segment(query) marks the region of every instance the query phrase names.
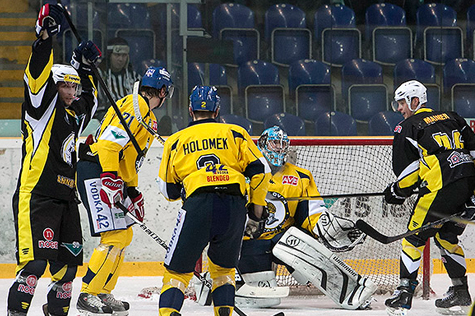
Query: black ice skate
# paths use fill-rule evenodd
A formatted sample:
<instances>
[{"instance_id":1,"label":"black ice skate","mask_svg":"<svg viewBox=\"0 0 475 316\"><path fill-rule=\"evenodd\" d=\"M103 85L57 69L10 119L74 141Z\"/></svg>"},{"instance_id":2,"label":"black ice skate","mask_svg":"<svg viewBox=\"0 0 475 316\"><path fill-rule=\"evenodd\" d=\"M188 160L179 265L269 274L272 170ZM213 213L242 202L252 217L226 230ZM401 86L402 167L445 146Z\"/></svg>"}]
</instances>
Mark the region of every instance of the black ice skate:
<instances>
[{"instance_id":1,"label":"black ice skate","mask_svg":"<svg viewBox=\"0 0 475 316\"><path fill-rule=\"evenodd\" d=\"M412 305L412 300L415 288L418 284L417 280L401 279L400 287L399 285L394 293L392 297L388 298L385 302L387 314L393 316L405 316Z\"/></svg>"},{"instance_id":2,"label":"black ice skate","mask_svg":"<svg viewBox=\"0 0 475 316\"><path fill-rule=\"evenodd\" d=\"M86 293L80 293L77 304L77 308L80 314L84 316L99 316L103 315L112 314L112 310L111 307L102 302L102 300L97 296Z\"/></svg>"},{"instance_id":3,"label":"black ice skate","mask_svg":"<svg viewBox=\"0 0 475 316\"><path fill-rule=\"evenodd\" d=\"M446 315L467 315L472 301L470 295L468 291L467 278L456 279L463 283L459 285L450 286L448 290L444 295L445 297L441 299L438 299L435 301L436 311L441 314ZM457 283L457 281L454 282Z\"/></svg>"},{"instance_id":4,"label":"black ice skate","mask_svg":"<svg viewBox=\"0 0 475 316\"><path fill-rule=\"evenodd\" d=\"M114 294L98 294L98 297L101 299L103 303L107 305L112 309L113 315L122 316L126 316L130 313L128 311L130 306L128 302L124 301L118 300L112 295Z\"/></svg>"}]
</instances>

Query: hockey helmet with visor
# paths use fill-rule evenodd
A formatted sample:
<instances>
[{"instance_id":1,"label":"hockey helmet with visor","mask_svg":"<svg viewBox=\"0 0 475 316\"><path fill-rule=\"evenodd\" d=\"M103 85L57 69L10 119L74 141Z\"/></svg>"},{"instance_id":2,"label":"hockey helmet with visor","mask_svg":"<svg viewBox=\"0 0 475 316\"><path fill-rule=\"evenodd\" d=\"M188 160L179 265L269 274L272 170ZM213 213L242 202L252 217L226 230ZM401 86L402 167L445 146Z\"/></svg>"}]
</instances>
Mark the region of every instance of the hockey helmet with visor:
<instances>
[{"instance_id":1,"label":"hockey helmet with visor","mask_svg":"<svg viewBox=\"0 0 475 316\"><path fill-rule=\"evenodd\" d=\"M216 87L212 86L202 86L198 85L193 88L189 98L190 100L190 107L192 111L207 111L214 112L218 110L220 106L220 98L217 92Z\"/></svg>"},{"instance_id":2,"label":"hockey helmet with visor","mask_svg":"<svg viewBox=\"0 0 475 316\"><path fill-rule=\"evenodd\" d=\"M259 149L270 163L274 166L280 167L284 165L286 161L287 155L289 150L290 142L286 132L277 126L273 126L273 127L266 129L261 135L257 142L257 145Z\"/></svg>"},{"instance_id":3,"label":"hockey helmet with visor","mask_svg":"<svg viewBox=\"0 0 475 316\"><path fill-rule=\"evenodd\" d=\"M145 73L143 77L141 82L141 86L150 87L155 89L160 90L164 87L166 88L165 94L165 98L169 99L173 96L174 88L172 80L170 75L167 70L163 67L156 67L150 66Z\"/></svg>"},{"instance_id":4,"label":"hockey helmet with visor","mask_svg":"<svg viewBox=\"0 0 475 316\"><path fill-rule=\"evenodd\" d=\"M427 88L423 84L416 80L413 80L402 83L395 91L394 100L391 104L394 111L397 111L398 107L398 101L405 100L407 104L410 111L414 112L418 110L423 104L427 103ZM414 108L412 108L412 99L416 96L419 100L419 104Z\"/></svg>"},{"instance_id":5,"label":"hockey helmet with visor","mask_svg":"<svg viewBox=\"0 0 475 316\"><path fill-rule=\"evenodd\" d=\"M55 84L59 82L63 82L68 85L72 85L76 90L76 96L79 94L81 81L77 71L73 67L69 65L59 64L54 64L51 69L53 79Z\"/></svg>"}]
</instances>

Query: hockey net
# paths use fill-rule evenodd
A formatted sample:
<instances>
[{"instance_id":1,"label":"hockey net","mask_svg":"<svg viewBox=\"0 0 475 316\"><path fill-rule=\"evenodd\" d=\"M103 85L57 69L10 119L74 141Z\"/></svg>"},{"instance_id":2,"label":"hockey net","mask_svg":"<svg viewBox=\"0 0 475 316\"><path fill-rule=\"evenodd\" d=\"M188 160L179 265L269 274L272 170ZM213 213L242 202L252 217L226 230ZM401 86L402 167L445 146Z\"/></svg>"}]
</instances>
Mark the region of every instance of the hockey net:
<instances>
[{"instance_id":1,"label":"hockey net","mask_svg":"<svg viewBox=\"0 0 475 316\"><path fill-rule=\"evenodd\" d=\"M372 138L291 138L291 153L288 159L297 165L311 171L321 195L336 195L362 193L373 193L382 192L388 184L397 180L392 170L392 137ZM331 213L355 221L361 218L372 225L379 231L387 235L395 235L406 231L409 217L415 200L415 196L408 198L403 205L390 205L385 202L383 196L364 196L360 197L329 198L323 200ZM400 240L386 245L367 237L363 244L357 246L351 251L339 253L338 256L360 274L369 277L378 285L379 293L392 292L399 284L399 259L401 248ZM277 265L275 268L279 286L291 286L291 293L298 294L312 293L313 286L299 284L288 272L284 266ZM431 271L430 248L426 247L419 273L420 288L425 296L429 294L429 283Z\"/></svg>"}]
</instances>

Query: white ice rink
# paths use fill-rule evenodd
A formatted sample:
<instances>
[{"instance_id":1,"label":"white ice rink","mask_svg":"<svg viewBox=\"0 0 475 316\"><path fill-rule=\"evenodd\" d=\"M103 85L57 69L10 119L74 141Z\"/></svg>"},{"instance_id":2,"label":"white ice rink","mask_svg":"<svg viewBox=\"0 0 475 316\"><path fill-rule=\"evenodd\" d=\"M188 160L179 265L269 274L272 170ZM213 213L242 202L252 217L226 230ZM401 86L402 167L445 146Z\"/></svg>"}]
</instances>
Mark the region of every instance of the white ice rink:
<instances>
[{"instance_id":1,"label":"white ice rink","mask_svg":"<svg viewBox=\"0 0 475 316\"><path fill-rule=\"evenodd\" d=\"M271 316L281 311L287 316L316 315L322 316L365 315L385 315L384 301L387 296L376 296L371 310L353 311L338 309L332 301L325 297L314 298L304 297L290 297L283 299L282 304L272 309L242 309L248 316ZM140 298L136 295L145 287L161 286L161 277L120 277L114 293L117 298L128 301L131 306L129 316L158 316L158 294L149 299ZM437 274L432 277L432 288L435 293L430 300L414 299L409 315L421 316L438 315L435 311L434 300L443 296L451 282L446 274ZM45 302L45 296L48 279L42 278L39 283L28 316L42 316L41 307ZM212 307L203 307L190 300L185 300L181 315L208 316L213 316ZM3 297L0 314L6 315L6 299L9 288L13 281L12 279L0 279L0 297ZM80 288L80 279L78 278L74 281L72 307L69 315L74 316L78 315L75 305ZM475 290L475 274L469 274L469 284Z\"/></svg>"}]
</instances>

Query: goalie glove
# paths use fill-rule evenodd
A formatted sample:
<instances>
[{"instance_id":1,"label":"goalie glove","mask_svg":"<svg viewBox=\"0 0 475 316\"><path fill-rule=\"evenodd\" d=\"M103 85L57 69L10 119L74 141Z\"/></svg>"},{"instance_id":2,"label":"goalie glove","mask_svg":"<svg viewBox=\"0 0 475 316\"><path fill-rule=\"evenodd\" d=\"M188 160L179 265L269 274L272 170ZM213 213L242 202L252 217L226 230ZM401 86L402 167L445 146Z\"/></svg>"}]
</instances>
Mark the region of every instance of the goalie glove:
<instances>
[{"instance_id":1,"label":"goalie glove","mask_svg":"<svg viewBox=\"0 0 475 316\"><path fill-rule=\"evenodd\" d=\"M263 208L261 218L257 218L254 209L255 205L251 203L248 206L248 220L245 229L245 235L251 239L255 239L259 238L264 231L266 221L269 215L268 211L267 206L262 206Z\"/></svg>"},{"instance_id":2,"label":"goalie glove","mask_svg":"<svg viewBox=\"0 0 475 316\"><path fill-rule=\"evenodd\" d=\"M335 216L329 212L324 211L320 216L318 221L313 230L313 231L319 238L322 243L329 249L335 252L340 252L352 250L357 244L362 244L366 236L366 235L356 228L354 222L350 220Z\"/></svg>"},{"instance_id":3,"label":"goalie glove","mask_svg":"<svg viewBox=\"0 0 475 316\"><path fill-rule=\"evenodd\" d=\"M123 193L124 183L122 179L115 174L111 172L106 172L101 174L100 178L101 180L101 184L100 197L103 202L109 206L109 208L115 207L115 202L123 202Z\"/></svg>"},{"instance_id":4,"label":"goalie glove","mask_svg":"<svg viewBox=\"0 0 475 316\"><path fill-rule=\"evenodd\" d=\"M143 223L144 215L145 215L144 206L144 201L142 193L138 191L135 187L127 187L127 192L132 202L133 208L132 210L129 210L139 221Z\"/></svg>"},{"instance_id":5,"label":"goalie glove","mask_svg":"<svg viewBox=\"0 0 475 316\"><path fill-rule=\"evenodd\" d=\"M385 201L390 204L396 204L400 205L403 204L406 198L403 194L402 190L399 187L398 183L394 181L394 183L389 184L384 191Z\"/></svg>"},{"instance_id":6,"label":"goalie glove","mask_svg":"<svg viewBox=\"0 0 475 316\"><path fill-rule=\"evenodd\" d=\"M41 36L41 32L44 30L51 36L60 32L61 28L61 24L63 16L63 9L60 5L47 3L41 7L35 27L36 35L38 38Z\"/></svg>"}]
</instances>

